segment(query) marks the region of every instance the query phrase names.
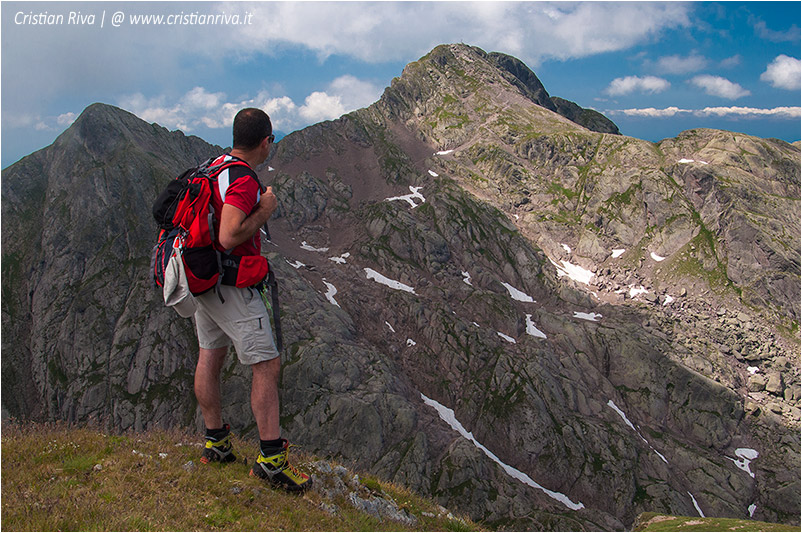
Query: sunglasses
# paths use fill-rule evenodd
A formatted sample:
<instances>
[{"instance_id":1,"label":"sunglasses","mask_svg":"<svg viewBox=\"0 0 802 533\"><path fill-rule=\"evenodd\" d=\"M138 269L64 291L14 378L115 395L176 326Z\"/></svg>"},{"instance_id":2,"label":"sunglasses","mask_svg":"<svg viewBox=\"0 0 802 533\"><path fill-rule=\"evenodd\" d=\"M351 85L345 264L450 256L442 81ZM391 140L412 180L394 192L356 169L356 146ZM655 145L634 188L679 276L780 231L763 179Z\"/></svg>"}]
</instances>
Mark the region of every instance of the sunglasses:
<instances>
[{"instance_id":1,"label":"sunglasses","mask_svg":"<svg viewBox=\"0 0 802 533\"><path fill-rule=\"evenodd\" d=\"M275 135L271 134L267 136L268 143L271 144L273 143L275 139Z\"/></svg>"}]
</instances>

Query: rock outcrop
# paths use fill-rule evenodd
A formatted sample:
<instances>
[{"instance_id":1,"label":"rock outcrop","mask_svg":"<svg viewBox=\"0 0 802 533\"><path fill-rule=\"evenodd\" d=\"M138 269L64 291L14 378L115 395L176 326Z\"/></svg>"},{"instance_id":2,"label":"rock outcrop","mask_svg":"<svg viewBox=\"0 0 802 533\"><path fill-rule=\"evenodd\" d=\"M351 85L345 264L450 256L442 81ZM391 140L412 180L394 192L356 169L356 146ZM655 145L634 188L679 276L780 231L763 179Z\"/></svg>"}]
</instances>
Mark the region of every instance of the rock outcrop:
<instances>
[{"instance_id":1,"label":"rock outcrop","mask_svg":"<svg viewBox=\"0 0 802 533\"><path fill-rule=\"evenodd\" d=\"M280 281L285 345L282 378L282 428L287 435L318 454L333 456L432 496L494 529L625 530L643 510L679 515L736 516L799 523L799 269L800 147L723 131L694 130L656 144L605 132L601 119L583 127L572 104L551 98L531 71L514 58L450 44L409 65L373 106L285 136L261 178L275 188L281 206L270 226L273 242L262 245ZM92 105L56 143L3 171L3 410L14 416L79 420L95 417L118 429L199 423L190 389L196 343L191 324L164 309L148 281L147 263L155 229L148 206L167 178L221 149L143 122L119 109ZM248 375L232 356L225 366L226 418L238 432L251 432Z\"/></svg>"}]
</instances>

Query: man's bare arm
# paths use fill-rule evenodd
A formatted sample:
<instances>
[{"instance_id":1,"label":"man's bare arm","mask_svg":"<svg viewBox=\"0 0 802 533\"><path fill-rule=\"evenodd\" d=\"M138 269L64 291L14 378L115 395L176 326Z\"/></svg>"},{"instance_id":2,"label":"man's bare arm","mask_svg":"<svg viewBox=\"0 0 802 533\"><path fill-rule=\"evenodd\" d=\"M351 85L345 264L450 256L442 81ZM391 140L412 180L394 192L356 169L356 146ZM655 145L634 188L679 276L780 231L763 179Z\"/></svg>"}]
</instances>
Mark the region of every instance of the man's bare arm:
<instances>
[{"instance_id":1,"label":"man's bare arm","mask_svg":"<svg viewBox=\"0 0 802 533\"><path fill-rule=\"evenodd\" d=\"M229 250L243 243L252 237L270 218L277 207L277 200L270 186L261 196L260 201L256 208L250 215L246 215L242 210L229 204L224 204L221 215L219 243L224 249Z\"/></svg>"}]
</instances>

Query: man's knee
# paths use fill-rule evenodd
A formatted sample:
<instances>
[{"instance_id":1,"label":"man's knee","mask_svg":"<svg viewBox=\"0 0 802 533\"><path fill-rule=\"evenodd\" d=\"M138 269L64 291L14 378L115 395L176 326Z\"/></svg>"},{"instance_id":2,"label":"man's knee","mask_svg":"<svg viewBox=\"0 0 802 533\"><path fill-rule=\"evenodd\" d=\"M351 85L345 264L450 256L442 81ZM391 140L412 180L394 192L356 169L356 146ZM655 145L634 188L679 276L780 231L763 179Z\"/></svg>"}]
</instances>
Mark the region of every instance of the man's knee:
<instances>
[{"instance_id":1,"label":"man's knee","mask_svg":"<svg viewBox=\"0 0 802 533\"><path fill-rule=\"evenodd\" d=\"M228 347L226 347L211 349L200 348L197 365L197 368L215 374L219 373L222 368L224 361L228 351Z\"/></svg>"},{"instance_id":2,"label":"man's knee","mask_svg":"<svg viewBox=\"0 0 802 533\"><path fill-rule=\"evenodd\" d=\"M260 377L277 379L280 373L281 364L280 361L280 357L274 358L251 365L252 370L254 377Z\"/></svg>"}]
</instances>

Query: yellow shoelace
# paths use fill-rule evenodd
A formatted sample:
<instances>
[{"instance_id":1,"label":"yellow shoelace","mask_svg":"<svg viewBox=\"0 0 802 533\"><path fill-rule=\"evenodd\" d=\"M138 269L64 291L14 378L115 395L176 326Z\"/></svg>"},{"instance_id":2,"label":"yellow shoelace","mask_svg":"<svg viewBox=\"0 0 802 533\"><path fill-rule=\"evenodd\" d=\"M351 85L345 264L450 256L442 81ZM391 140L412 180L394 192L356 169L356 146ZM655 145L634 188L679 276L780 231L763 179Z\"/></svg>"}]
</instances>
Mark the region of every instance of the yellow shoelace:
<instances>
[{"instance_id":1,"label":"yellow shoelace","mask_svg":"<svg viewBox=\"0 0 802 533\"><path fill-rule=\"evenodd\" d=\"M302 473L294 466L289 463L289 449L296 447L300 447L300 445L288 444L287 451L287 456L285 459L286 464L286 468L290 469L293 474L297 477L303 478L305 475Z\"/></svg>"}]
</instances>

